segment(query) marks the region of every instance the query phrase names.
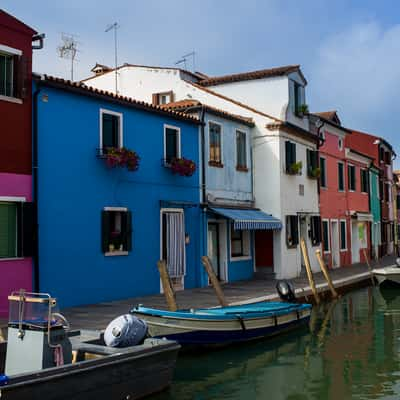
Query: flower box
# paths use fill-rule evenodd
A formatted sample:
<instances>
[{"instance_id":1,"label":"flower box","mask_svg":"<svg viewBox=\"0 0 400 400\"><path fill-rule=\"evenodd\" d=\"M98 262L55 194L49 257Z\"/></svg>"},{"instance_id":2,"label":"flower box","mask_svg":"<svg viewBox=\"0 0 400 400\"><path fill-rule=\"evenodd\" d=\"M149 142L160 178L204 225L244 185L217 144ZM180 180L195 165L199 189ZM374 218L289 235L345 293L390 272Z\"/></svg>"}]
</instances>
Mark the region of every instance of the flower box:
<instances>
[{"instance_id":1,"label":"flower box","mask_svg":"<svg viewBox=\"0 0 400 400\"><path fill-rule=\"evenodd\" d=\"M189 177L193 175L195 173L196 169L196 165L194 161L181 157L183 158L174 158L170 160L169 166L174 174L179 174L177 175Z\"/></svg>"},{"instance_id":2,"label":"flower box","mask_svg":"<svg viewBox=\"0 0 400 400\"><path fill-rule=\"evenodd\" d=\"M117 167L122 168L126 168L130 171L136 171L139 167L139 162L140 158L136 152L123 147L121 148L110 147L103 150L102 154L103 158L105 158L107 166L111 168L115 168Z\"/></svg>"}]
</instances>

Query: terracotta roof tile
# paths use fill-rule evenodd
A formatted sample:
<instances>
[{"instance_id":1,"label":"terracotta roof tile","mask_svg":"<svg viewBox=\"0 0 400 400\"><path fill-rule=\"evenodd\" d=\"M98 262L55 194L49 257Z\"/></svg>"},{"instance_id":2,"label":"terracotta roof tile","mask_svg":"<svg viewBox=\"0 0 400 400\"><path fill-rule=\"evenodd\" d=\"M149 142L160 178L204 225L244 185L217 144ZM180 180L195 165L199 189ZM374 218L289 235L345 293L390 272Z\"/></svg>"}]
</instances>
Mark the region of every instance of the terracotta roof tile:
<instances>
[{"instance_id":1,"label":"terracotta roof tile","mask_svg":"<svg viewBox=\"0 0 400 400\"><path fill-rule=\"evenodd\" d=\"M47 75L41 75L33 74L33 78L38 82L41 82L49 86L57 87L58 88L74 90L87 95L102 97L106 98L107 100L116 101L132 106L136 108L148 110L191 122L198 123L200 122L198 118L182 112L171 109L166 109L160 106L151 104L143 101L138 100L125 96L120 95L88 86L81 82L74 82L60 78Z\"/></svg>"},{"instance_id":2,"label":"terracotta roof tile","mask_svg":"<svg viewBox=\"0 0 400 400\"><path fill-rule=\"evenodd\" d=\"M178 110L186 110L191 107L198 109L202 106L204 106L206 110L210 112L221 116L230 119L243 123L250 126L254 126L254 122L252 118L239 115L228 112L224 110L213 107L203 103L203 104L197 100L187 99L166 104L161 107Z\"/></svg>"},{"instance_id":3,"label":"terracotta roof tile","mask_svg":"<svg viewBox=\"0 0 400 400\"><path fill-rule=\"evenodd\" d=\"M229 83L241 81L260 79L270 77L283 76L295 71L299 71L301 73L299 65L288 65L290 66L285 66L248 72L212 77L200 81L199 84L203 86L211 86L225 83ZM301 74L304 80L305 80L304 76Z\"/></svg>"}]
</instances>

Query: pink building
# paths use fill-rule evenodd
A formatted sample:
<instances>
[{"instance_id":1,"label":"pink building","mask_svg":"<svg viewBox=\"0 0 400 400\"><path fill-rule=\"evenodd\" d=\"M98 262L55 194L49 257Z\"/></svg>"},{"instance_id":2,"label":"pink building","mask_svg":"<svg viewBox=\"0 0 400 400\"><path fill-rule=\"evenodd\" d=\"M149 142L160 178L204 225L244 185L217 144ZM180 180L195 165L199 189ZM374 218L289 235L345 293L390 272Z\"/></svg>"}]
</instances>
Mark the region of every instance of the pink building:
<instances>
[{"instance_id":1,"label":"pink building","mask_svg":"<svg viewBox=\"0 0 400 400\"><path fill-rule=\"evenodd\" d=\"M34 253L33 234L33 225L34 208L32 202L32 96L31 90L32 84L32 42L38 39L34 30L0 9L0 107L2 144L0 148L0 317L8 315L7 297L10 292L22 288L31 291L33 274L32 265L32 257Z\"/></svg>"}]
</instances>

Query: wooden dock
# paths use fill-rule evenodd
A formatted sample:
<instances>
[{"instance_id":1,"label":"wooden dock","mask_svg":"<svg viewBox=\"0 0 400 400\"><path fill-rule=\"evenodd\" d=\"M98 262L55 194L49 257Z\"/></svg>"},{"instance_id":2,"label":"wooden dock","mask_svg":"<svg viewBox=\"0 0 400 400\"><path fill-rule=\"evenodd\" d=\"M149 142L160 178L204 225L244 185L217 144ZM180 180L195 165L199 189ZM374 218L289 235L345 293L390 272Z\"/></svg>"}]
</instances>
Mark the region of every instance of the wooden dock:
<instances>
[{"instance_id":1,"label":"wooden dock","mask_svg":"<svg viewBox=\"0 0 400 400\"><path fill-rule=\"evenodd\" d=\"M152 296L134 297L122 300L69 308L61 310L70 323L72 329L87 329L104 330L110 321L120 315L128 312L134 305L142 304L148 307L166 309L168 308L163 294L150 295ZM254 279L246 281L224 284L222 286L225 297L228 303L233 305L250 303L258 301L270 301L278 299L275 287L277 281L273 279ZM366 264L357 264L352 266L329 270L334 285L338 292L342 293L361 286L371 285L370 274ZM175 294L178 308L196 308L215 307L220 305L212 287L180 290ZM296 297L312 302L311 290L305 272L299 277L291 280L296 290ZM322 298L329 298L330 294L329 286L321 272L314 274L316 287ZM394 264L395 257L388 256L378 261L381 267ZM6 321L3 321L3 329L6 326ZM5 336L5 329L2 336ZM374 268L379 266L375 264Z\"/></svg>"}]
</instances>

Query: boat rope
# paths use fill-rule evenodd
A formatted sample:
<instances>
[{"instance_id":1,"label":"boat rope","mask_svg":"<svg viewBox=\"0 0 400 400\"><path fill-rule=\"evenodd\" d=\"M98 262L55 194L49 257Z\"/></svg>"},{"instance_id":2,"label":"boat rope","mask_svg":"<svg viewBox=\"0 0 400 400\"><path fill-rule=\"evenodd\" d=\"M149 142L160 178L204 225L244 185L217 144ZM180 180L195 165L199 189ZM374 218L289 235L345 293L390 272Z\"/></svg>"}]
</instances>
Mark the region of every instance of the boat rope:
<instances>
[{"instance_id":1,"label":"boat rope","mask_svg":"<svg viewBox=\"0 0 400 400\"><path fill-rule=\"evenodd\" d=\"M236 315L237 318L240 324L243 331L246 331L246 329L243 319L240 315Z\"/></svg>"}]
</instances>

